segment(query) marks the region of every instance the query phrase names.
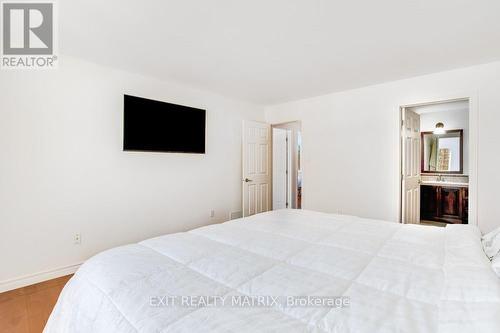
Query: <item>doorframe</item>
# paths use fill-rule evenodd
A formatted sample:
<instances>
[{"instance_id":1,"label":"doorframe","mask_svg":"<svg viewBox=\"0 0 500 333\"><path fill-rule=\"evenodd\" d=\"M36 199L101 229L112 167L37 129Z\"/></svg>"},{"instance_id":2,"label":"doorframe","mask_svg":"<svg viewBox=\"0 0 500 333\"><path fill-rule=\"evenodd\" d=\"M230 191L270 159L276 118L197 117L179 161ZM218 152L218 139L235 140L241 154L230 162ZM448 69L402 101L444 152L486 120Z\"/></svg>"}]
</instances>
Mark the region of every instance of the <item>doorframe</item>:
<instances>
[{"instance_id":1,"label":"doorframe","mask_svg":"<svg viewBox=\"0 0 500 333\"><path fill-rule=\"evenodd\" d=\"M468 224L478 226L478 142L478 118L479 120L478 96L477 92L460 93L452 94L447 96L433 97L419 99L405 103L401 103L398 109L399 114L398 119L398 171L396 184L398 188L396 192L397 194L396 202L398 203L398 222L402 223L402 162L403 154L402 156L403 147L401 138L402 132L402 127L403 113L405 108L430 105L465 100L469 100L469 170L468 174L469 178L469 215Z\"/></svg>"}]
</instances>

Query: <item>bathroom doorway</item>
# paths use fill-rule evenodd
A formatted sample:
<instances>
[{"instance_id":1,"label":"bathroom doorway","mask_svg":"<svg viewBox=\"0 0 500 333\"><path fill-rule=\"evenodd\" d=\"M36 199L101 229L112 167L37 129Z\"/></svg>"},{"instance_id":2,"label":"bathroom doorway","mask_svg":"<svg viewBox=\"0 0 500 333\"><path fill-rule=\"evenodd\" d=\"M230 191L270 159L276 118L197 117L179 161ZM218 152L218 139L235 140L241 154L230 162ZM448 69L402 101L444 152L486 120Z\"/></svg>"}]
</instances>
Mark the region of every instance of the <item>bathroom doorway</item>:
<instances>
[{"instance_id":1,"label":"bathroom doorway","mask_svg":"<svg viewBox=\"0 0 500 333\"><path fill-rule=\"evenodd\" d=\"M401 223L444 226L448 224L468 224L470 220L470 190L471 180L470 175L474 164L470 162L475 160L475 149L470 145L471 137L471 106L470 99L466 98L441 102L427 103L401 107L401 158L400 162L401 188Z\"/></svg>"}]
</instances>

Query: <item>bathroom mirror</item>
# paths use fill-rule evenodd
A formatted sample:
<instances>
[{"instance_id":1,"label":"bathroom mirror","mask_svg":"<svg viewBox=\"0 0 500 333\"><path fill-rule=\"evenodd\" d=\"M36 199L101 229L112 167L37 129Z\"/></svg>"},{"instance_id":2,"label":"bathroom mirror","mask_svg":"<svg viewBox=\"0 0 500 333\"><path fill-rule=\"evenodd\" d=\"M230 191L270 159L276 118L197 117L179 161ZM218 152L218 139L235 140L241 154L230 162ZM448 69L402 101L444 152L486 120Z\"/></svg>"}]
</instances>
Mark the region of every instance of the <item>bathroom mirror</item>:
<instances>
[{"instance_id":1,"label":"bathroom mirror","mask_svg":"<svg viewBox=\"0 0 500 333\"><path fill-rule=\"evenodd\" d=\"M432 132L421 132L421 173L438 173L463 174L463 129L458 130L449 130L442 134L435 134Z\"/></svg>"}]
</instances>

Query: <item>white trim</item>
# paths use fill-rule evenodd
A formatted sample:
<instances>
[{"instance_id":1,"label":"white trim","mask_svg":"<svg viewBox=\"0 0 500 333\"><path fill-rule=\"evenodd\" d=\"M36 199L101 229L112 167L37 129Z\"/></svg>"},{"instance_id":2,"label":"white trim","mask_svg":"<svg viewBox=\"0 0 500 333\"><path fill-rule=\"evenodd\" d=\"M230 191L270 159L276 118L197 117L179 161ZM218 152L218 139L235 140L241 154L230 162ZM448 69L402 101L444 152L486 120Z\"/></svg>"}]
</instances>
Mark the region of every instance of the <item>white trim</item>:
<instances>
[{"instance_id":1,"label":"white trim","mask_svg":"<svg viewBox=\"0 0 500 333\"><path fill-rule=\"evenodd\" d=\"M72 274L76 272L83 262L75 264L41 272L29 275L23 276L9 280L0 281L0 293L19 288L42 282L64 276Z\"/></svg>"},{"instance_id":2,"label":"white trim","mask_svg":"<svg viewBox=\"0 0 500 333\"><path fill-rule=\"evenodd\" d=\"M469 97L469 224L479 226L478 215L478 145L479 111L478 98L477 94L472 94Z\"/></svg>"},{"instance_id":3,"label":"white trim","mask_svg":"<svg viewBox=\"0 0 500 333\"><path fill-rule=\"evenodd\" d=\"M402 204L401 181L401 175L402 171L401 166L402 157L401 126L402 112L403 108L462 100L469 100L469 186L469 224L478 226L478 163L478 140L479 98L478 92L457 93L439 97L432 97L407 103L401 103L399 108L398 125L398 164L397 184L398 188L397 192L398 196L397 198L399 217L400 224L402 220L401 211Z\"/></svg>"}]
</instances>

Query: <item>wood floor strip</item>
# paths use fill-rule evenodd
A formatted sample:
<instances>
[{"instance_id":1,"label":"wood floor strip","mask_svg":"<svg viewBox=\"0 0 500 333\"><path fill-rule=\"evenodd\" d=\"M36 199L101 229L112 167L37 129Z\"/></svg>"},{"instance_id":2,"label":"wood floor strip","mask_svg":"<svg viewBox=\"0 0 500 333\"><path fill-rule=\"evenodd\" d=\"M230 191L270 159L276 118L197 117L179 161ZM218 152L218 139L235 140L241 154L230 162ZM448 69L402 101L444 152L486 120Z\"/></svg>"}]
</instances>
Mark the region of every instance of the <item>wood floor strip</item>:
<instances>
[{"instance_id":1,"label":"wood floor strip","mask_svg":"<svg viewBox=\"0 0 500 333\"><path fill-rule=\"evenodd\" d=\"M0 294L0 333L41 333L54 306L62 289L72 275L62 277L29 286L6 292Z\"/></svg>"}]
</instances>

